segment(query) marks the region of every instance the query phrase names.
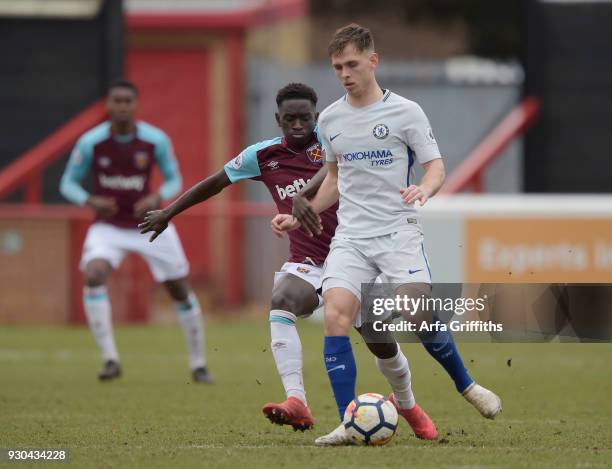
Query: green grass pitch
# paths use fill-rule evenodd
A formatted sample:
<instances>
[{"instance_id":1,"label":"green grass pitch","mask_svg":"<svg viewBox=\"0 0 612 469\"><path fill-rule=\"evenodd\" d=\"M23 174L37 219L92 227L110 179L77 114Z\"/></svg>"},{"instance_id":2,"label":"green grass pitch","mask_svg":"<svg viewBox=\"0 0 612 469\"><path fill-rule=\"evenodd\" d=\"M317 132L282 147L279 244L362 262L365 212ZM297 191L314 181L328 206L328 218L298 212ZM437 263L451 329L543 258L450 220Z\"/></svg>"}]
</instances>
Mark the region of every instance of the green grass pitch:
<instances>
[{"instance_id":1,"label":"green grass pitch","mask_svg":"<svg viewBox=\"0 0 612 469\"><path fill-rule=\"evenodd\" d=\"M268 324L263 318L258 321L208 321L207 326L209 365L218 382L211 386L190 384L183 338L178 326L120 327L116 333L125 375L117 382L100 383L94 378L101 365L92 339L86 328L0 328L0 448L60 447L71 450L68 466L109 468L152 467L329 467L608 467L612 462L612 346L608 344L460 344L460 350L474 378L501 395L505 409L496 421L485 420L457 394L448 377L418 343L402 346L410 361L416 398L438 425L441 437L436 443L417 440L403 420L396 436L386 447L316 448L313 444L314 437L332 430L337 423L336 411L321 357L322 324L310 322L299 323L305 357L305 383L317 426L313 431L302 433L270 424L260 413L264 402L282 400L284 396L269 348ZM353 339L358 365L358 392L389 392L388 385L375 369L372 357L356 335Z\"/></svg>"}]
</instances>

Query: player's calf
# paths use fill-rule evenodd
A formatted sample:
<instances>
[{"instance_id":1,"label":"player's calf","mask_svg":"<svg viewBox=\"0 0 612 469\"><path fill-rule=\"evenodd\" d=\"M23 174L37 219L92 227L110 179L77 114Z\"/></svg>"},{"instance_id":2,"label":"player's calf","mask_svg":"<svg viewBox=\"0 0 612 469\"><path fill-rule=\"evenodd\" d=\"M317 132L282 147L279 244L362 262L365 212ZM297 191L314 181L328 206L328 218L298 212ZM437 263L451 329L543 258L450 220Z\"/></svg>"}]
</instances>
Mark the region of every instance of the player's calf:
<instances>
[{"instance_id":1,"label":"player's calf","mask_svg":"<svg viewBox=\"0 0 612 469\"><path fill-rule=\"evenodd\" d=\"M89 327L95 339L107 368L113 366L108 363L119 363L119 357L113 333L111 314L111 307L106 286L101 286L93 287L85 286L83 290L83 301L85 313ZM112 371L107 372L103 371L100 375L100 379L106 379L107 374L111 378L115 376Z\"/></svg>"},{"instance_id":2,"label":"player's calf","mask_svg":"<svg viewBox=\"0 0 612 469\"><path fill-rule=\"evenodd\" d=\"M189 357L189 365L192 371L193 382L210 384L214 381L206 366L206 361L204 351L204 321L200 305L196 295L190 288L185 278L165 281L164 285L170 295L174 300L177 317L185 338Z\"/></svg>"},{"instance_id":3,"label":"player's calf","mask_svg":"<svg viewBox=\"0 0 612 469\"><path fill-rule=\"evenodd\" d=\"M411 322L415 325L418 332L415 333L427 351L446 371L453 381L458 392L464 393L469 386L474 382L464 365L462 358L455 344L452 333L448 330L439 326L442 322L434 310L419 309L412 314ZM431 285L427 284L416 283L404 285L398 289L398 293L412 297L417 297L430 298ZM422 323L427 323L430 327L425 330L420 330Z\"/></svg>"},{"instance_id":4,"label":"player's calf","mask_svg":"<svg viewBox=\"0 0 612 469\"><path fill-rule=\"evenodd\" d=\"M359 307L359 301L349 290L342 288L331 288L324 292L325 304L325 320L324 359L327 373L332 387L340 418L342 420L346 407L355 398L356 366L350 340L348 335L355 315Z\"/></svg>"}]
</instances>

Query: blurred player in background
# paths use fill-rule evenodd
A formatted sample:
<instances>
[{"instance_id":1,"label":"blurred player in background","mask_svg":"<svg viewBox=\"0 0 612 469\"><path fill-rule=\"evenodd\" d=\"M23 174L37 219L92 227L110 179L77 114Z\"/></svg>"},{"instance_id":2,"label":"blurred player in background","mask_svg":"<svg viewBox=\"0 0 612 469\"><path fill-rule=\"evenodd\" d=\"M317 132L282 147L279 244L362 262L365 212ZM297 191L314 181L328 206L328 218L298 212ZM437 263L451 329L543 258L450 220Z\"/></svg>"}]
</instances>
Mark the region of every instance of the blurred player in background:
<instances>
[{"instance_id":1,"label":"blurred player in background","mask_svg":"<svg viewBox=\"0 0 612 469\"><path fill-rule=\"evenodd\" d=\"M163 232L172 218L192 205L205 201L231 184L246 179L261 181L266 185L275 202L280 213L291 214L292 199L322 167L324 156L315 131L317 94L307 85L292 83L279 90L276 100L278 108L276 119L283 136L249 146L216 173L190 189L164 210L149 212L140 226L143 233L152 231L151 241ZM302 371L302 346L295 324L298 317L307 317L319 306L320 298L317 292L321 285L322 266L328 254L331 240L337 224L336 210L334 206L321 213L322 229L319 237L313 238L300 231L290 233L290 257L275 277L269 316L271 335L271 348L287 397L283 404L270 403L263 406L264 415L274 423L291 425L295 429L305 430L312 427L313 419L307 404ZM435 425L416 403L411 386L411 376L407 361L391 335L386 343L368 344L369 349L377 356L377 365L389 382L397 398L410 410L403 414L419 438L434 439L437 435ZM334 372L332 363L327 371ZM351 372L355 373L355 363ZM355 393L353 382L353 398Z\"/></svg>"},{"instance_id":2,"label":"blurred player in background","mask_svg":"<svg viewBox=\"0 0 612 469\"><path fill-rule=\"evenodd\" d=\"M91 207L95 211L96 221L88 230L82 254L81 267L85 275L84 306L87 320L102 354L105 366L98 376L101 381L120 377L121 369L112 327L111 310L106 284L108 277L120 264L125 255L130 252L138 253L146 260L156 281L163 283L175 303L179 321L186 337L193 380L202 383L213 382L205 362L203 319L198 301L187 281L189 267L175 228L171 225L154 247L137 229L137 225L147 211L158 208L162 202L175 196L181 188L181 177L169 137L162 131L144 122L135 120L139 93L133 83L123 80L111 84L107 97L107 109L110 120L86 132L77 142L61 180L60 189L63 196L75 204ZM154 163L158 165L165 181L157 192L150 189L150 178ZM82 181L91 170L94 177L94 190L89 194L82 186Z\"/></svg>"},{"instance_id":3,"label":"blurred player in background","mask_svg":"<svg viewBox=\"0 0 612 469\"><path fill-rule=\"evenodd\" d=\"M326 211L340 200L338 225L325 266L323 276L323 291L325 302L325 332L324 355L329 377L339 409L345 408L352 399L356 376L354 358L348 334L360 308L362 284L370 283L382 273L388 282L399 285L396 294L416 298L429 295L431 291L431 274L423 246L423 234L414 205L417 200L422 205L439 190L444 180L444 166L431 127L422 109L415 103L380 87L375 76L378 59L370 30L353 24L337 30L328 51L337 77L347 92L345 96L329 106L322 113L319 121L320 135L326 155L328 172L312 202L296 213L297 219L285 216L276 219L275 230L291 230L303 225L308 232L320 234L322 230L318 214ZM454 381L458 391L486 417L493 418L501 411L501 400L495 394L479 385L470 377L456 348L450 332L434 328L416 333L429 353L443 366ZM329 434L318 438L315 443L321 445L351 444L342 424ZM421 311L411 320L437 324L440 320L429 312ZM420 184L412 184L415 157L425 170Z\"/></svg>"}]
</instances>

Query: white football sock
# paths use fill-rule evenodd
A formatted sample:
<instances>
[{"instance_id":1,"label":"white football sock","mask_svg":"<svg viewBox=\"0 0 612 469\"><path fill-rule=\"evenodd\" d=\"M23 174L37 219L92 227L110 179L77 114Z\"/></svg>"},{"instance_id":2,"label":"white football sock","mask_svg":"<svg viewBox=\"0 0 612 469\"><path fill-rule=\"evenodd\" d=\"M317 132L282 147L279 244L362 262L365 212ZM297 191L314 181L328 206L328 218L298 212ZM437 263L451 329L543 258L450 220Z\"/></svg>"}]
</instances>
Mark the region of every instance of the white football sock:
<instances>
[{"instance_id":1,"label":"white football sock","mask_svg":"<svg viewBox=\"0 0 612 469\"><path fill-rule=\"evenodd\" d=\"M287 397L296 397L306 403L306 399L302 373L302 345L295 324L297 317L291 312L280 310L271 310L269 315L271 335L271 348L276 363L277 369L282 381Z\"/></svg>"},{"instance_id":2,"label":"white football sock","mask_svg":"<svg viewBox=\"0 0 612 469\"><path fill-rule=\"evenodd\" d=\"M410 409L414 407L416 403L411 387L411 374L407 358L403 354L398 343L398 352L396 356L391 358L385 359L376 358L376 364L378 368L387 379L395 395L396 400L401 409Z\"/></svg>"},{"instance_id":3,"label":"white football sock","mask_svg":"<svg viewBox=\"0 0 612 469\"><path fill-rule=\"evenodd\" d=\"M177 315L186 340L189 356L189 365L192 370L202 367L206 365L204 354L204 328L203 319L199 303L194 293L190 292L187 302L175 302Z\"/></svg>"},{"instance_id":4,"label":"white football sock","mask_svg":"<svg viewBox=\"0 0 612 469\"><path fill-rule=\"evenodd\" d=\"M90 287L85 286L83 291L84 309L90 329L94 337L101 352L104 361L112 360L116 361L120 360L118 354L113 334L111 315L111 308L106 286Z\"/></svg>"}]
</instances>

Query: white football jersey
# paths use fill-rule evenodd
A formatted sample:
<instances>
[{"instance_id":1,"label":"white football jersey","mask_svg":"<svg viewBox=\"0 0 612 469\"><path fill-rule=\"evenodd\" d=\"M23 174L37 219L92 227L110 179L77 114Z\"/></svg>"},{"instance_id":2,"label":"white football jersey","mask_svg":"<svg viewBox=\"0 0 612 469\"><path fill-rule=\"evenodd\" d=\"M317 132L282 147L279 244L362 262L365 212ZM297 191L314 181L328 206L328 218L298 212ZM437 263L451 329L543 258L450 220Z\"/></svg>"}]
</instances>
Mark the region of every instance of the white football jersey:
<instances>
[{"instance_id":1,"label":"white football jersey","mask_svg":"<svg viewBox=\"0 0 612 469\"><path fill-rule=\"evenodd\" d=\"M359 109L350 105L345 96L327 107L320 115L318 124L320 137L326 153L326 160L338 164L338 186L340 195L336 236L351 238L365 238L379 236L399 231L419 229L418 213L413 204L407 205L402 200L400 190L414 183L414 162L424 163L441 157L439 150L427 117L419 105L385 89L382 100Z\"/></svg>"}]
</instances>

